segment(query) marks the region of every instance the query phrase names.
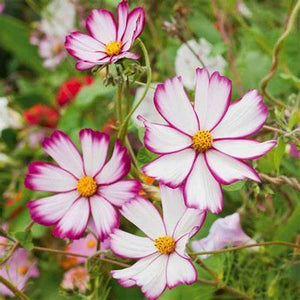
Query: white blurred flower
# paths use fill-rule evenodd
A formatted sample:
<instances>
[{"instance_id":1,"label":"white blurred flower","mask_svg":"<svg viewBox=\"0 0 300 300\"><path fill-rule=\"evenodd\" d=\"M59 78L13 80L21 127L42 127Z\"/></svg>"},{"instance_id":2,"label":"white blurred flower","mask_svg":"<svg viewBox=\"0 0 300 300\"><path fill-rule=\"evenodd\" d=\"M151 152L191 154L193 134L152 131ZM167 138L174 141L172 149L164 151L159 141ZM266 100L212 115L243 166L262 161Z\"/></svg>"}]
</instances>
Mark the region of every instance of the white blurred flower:
<instances>
[{"instance_id":1,"label":"white blurred flower","mask_svg":"<svg viewBox=\"0 0 300 300\"><path fill-rule=\"evenodd\" d=\"M134 113L131 118L134 123L139 127L144 127L143 122L137 119L138 116L141 115L146 119L152 122L157 123L155 122L162 124L166 123L159 113L157 111L154 104L154 94L157 84L158 83L152 83L151 86L148 91L146 96L143 100L142 102ZM133 106L135 106L138 102L142 95L145 89L145 87L139 87L136 91L135 98Z\"/></svg>"},{"instance_id":2,"label":"white blurred flower","mask_svg":"<svg viewBox=\"0 0 300 300\"><path fill-rule=\"evenodd\" d=\"M49 36L57 36L59 37L67 35L70 31L74 29L75 24L76 10L74 4L69 0L55 0L50 3L42 13L42 19L40 23L40 30L44 33Z\"/></svg>"},{"instance_id":3,"label":"white blurred flower","mask_svg":"<svg viewBox=\"0 0 300 300\"><path fill-rule=\"evenodd\" d=\"M241 227L240 220L240 216L237 212L224 218L220 218L215 221L210 228L209 235L205 238L198 241L192 241L191 244L192 250L196 252L212 251L216 251L221 249L227 246L238 246L250 244L254 244L257 242L252 239L245 233ZM210 255L200 255L199 257L204 259ZM256 247L252 249L258 249Z\"/></svg>"},{"instance_id":4,"label":"white blurred flower","mask_svg":"<svg viewBox=\"0 0 300 300\"><path fill-rule=\"evenodd\" d=\"M20 128L22 124L21 123L21 117L19 113L15 111L8 107L8 102L7 98L3 97L0 97L0 136L1 134L1 133L4 129L12 127L13 128Z\"/></svg>"},{"instance_id":5,"label":"white blurred flower","mask_svg":"<svg viewBox=\"0 0 300 300\"><path fill-rule=\"evenodd\" d=\"M224 69L227 65L227 63L221 55L211 56L212 45L205 39L201 38L198 44L195 40L191 40L184 44L178 49L175 60L175 68L177 75L182 76L182 80L185 87L189 89L193 89L195 82L195 70L199 67L203 67L199 60L195 55L190 49L191 47L195 53L199 56L205 65L205 66L211 75L215 70L222 74L224 73Z\"/></svg>"},{"instance_id":6,"label":"white blurred flower","mask_svg":"<svg viewBox=\"0 0 300 300\"><path fill-rule=\"evenodd\" d=\"M241 0L237 2L237 9L239 13L243 16L247 18L251 18L252 17L252 13L246 5L242 0Z\"/></svg>"}]
</instances>

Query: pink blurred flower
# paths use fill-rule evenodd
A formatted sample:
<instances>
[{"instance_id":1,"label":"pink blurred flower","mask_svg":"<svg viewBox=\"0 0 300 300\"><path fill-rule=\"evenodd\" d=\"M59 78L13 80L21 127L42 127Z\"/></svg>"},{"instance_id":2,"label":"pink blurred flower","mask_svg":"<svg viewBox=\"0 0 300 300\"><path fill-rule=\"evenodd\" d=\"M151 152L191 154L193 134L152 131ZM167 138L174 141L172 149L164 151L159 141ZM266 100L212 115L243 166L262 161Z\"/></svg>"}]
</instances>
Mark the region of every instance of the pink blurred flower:
<instances>
[{"instance_id":1,"label":"pink blurred flower","mask_svg":"<svg viewBox=\"0 0 300 300\"><path fill-rule=\"evenodd\" d=\"M89 256L93 255L97 250L97 241L94 236L93 234L88 234L87 236L78 240L75 240L67 246L67 252L70 252L84 255ZM100 244L100 248L101 250L105 250L109 249L110 245L110 239L108 238L101 242ZM81 257L76 257L76 259L78 263L85 262L87 258Z\"/></svg>"},{"instance_id":2,"label":"pink blurred flower","mask_svg":"<svg viewBox=\"0 0 300 300\"><path fill-rule=\"evenodd\" d=\"M1 1L0 4L0 14L3 13L3 12L5 8L5 1L4 0L0 0Z\"/></svg>"},{"instance_id":3,"label":"pink blurred flower","mask_svg":"<svg viewBox=\"0 0 300 300\"><path fill-rule=\"evenodd\" d=\"M210 228L209 235L205 238L198 241L192 241L191 244L192 249L196 252L209 251L214 251L219 250L227 246L237 246L251 244L256 243L256 241L252 239L245 233L241 227L240 220L240 216L237 212L224 218L220 218L215 221ZM202 259L207 257L210 255L201 255Z\"/></svg>"},{"instance_id":4,"label":"pink blurred flower","mask_svg":"<svg viewBox=\"0 0 300 300\"><path fill-rule=\"evenodd\" d=\"M290 150L289 152L290 156L297 158L300 158L300 151L296 149L298 148L297 147L296 144L292 143L290 143Z\"/></svg>"},{"instance_id":5,"label":"pink blurred flower","mask_svg":"<svg viewBox=\"0 0 300 300\"><path fill-rule=\"evenodd\" d=\"M63 280L61 285L65 288L67 289L71 289L72 290L77 288L80 292L84 292L86 289L87 284L89 280L89 276L85 267L78 266L78 267L73 268L68 271L64 274Z\"/></svg>"},{"instance_id":6,"label":"pink blurred flower","mask_svg":"<svg viewBox=\"0 0 300 300\"><path fill-rule=\"evenodd\" d=\"M0 275L13 283L19 290L23 290L29 278L36 278L39 276L39 272L35 260L30 261L28 258L28 253L23 249L18 249L12 256L6 265L7 266L0 269ZM0 295L15 296L7 287L0 283Z\"/></svg>"},{"instance_id":7,"label":"pink blurred flower","mask_svg":"<svg viewBox=\"0 0 300 300\"><path fill-rule=\"evenodd\" d=\"M127 1L121 1L117 7L118 23L111 12L101 8L93 10L86 20L86 28L89 34L87 34L80 32L71 32L66 38L65 46L68 52L77 59L76 68L79 70L87 70L97 65L112 64L123 58L134 59L138 59L140 56L129 51L135 40L141 35L145 21L145 13L143 7L138 7L129 12L129 9Z\"/></svg>"}]
</instances>

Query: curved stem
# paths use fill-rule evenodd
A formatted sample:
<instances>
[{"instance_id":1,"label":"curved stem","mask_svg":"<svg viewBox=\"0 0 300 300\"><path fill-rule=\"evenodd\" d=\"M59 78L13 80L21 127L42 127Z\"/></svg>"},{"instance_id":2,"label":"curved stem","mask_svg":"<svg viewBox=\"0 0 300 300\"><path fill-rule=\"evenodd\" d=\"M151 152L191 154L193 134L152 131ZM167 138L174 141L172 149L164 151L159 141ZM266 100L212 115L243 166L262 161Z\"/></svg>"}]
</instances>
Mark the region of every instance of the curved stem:
<instances>
[{"instance_id":1,"label":"curved stem","mask_svg":"<svg viewBox=\"0 0 300 300\"><path fill-rule=\"evenodd\" d=\"M122 141L123 141L127 132L127 129L130 118L142 102L147 94L150 87L152 75L149 56L148 52L143 42L139 39L137 39L138 43L140 46L142 50L144 56L146 68L147 78L146 85L143 93L141 97L138 101L137 103L131 110L126 117L121 126L119 131L118 138Z\"/></svg>"},{"instance_id":2,"label":"curved stem","mask_svg":"<svg viewBox=\"0 0 300 300\"><path fill-rule=\"evenodd\" d=\"M219 254L224 253L231 252L242 249L247 248L262 246L273 245L281 245L289 247L296 248L300 249L300 245L282 241L273 241L271 242L264 242L253 244L246 245L229 248L215 251L211 251L193 252L189 253L190 256L204 255L211 254Z\"/></svg>"},{"instance_id":3,"label":"curved stem","mask_svg":"<svg viewBox=\"0 0 300 300\"><path fill-rule=\"evenodd\" d=\"M0 278L0 282L7 287L10 291L14 293L14 295L18 297L19 299L24 300L29 300L29 298L21 291L9 281L3 277L1 275Z\"/></svg>"},{"instance_id":4,"label":"curved stem","mask_svg":"<svg viewBox=\"0 0 300 300\"><path fill-rule=\"evenodd\" d=\"M282 48L284 42L289 35L292 30L296 20L296 18L300 8L300 0L298 0L288 20L287 25L283 33L278 40L275 45L273 52L272 63L271 68L268 74L261 80L260 85L262 92L262 94L266 96L269 100L282 107L287 107L284 103L279 100L275 98L268 92L267 88L268 82L272 79L276 72L279 60L280 52Z\"/></svg>"}]
</instances>

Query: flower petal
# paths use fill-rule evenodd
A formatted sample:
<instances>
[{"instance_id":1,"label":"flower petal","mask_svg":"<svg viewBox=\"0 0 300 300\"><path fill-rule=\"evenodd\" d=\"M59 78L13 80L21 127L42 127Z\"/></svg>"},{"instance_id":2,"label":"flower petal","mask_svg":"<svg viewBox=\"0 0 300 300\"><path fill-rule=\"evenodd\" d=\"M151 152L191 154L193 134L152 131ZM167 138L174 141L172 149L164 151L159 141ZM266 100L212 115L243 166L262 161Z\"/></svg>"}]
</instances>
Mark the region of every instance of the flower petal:
<instances>
[{"instance_id":1,"label":"flower petal","mask_svg":"<svg viewBox=\"0 0 300 300\"><path fill-rule=\"evenodd\" d=\"M242 98L242 99L230 105L228 110L226 114L219 124L212 132L213 137L214 139L223 138L239 138L246 137L252 135L258 131L264 124L266 120L268 114L268 110L257 90L249 90Z\"/></svg>"},{"instance_id":2,"label":"flower petal","mask_svg":"<svg viewBox=\"0 0 300 300\"><path fill-rule=\"evenodd\" d=\"M74 57L80 60L91 62L95 63L104 58L107 57L107 53L106 53L104 45L102 44L92 37L86 34L79 32L72 32L66 37L65 44L66 50Z\"/></svg>"},{"instance_id":3,"label":"flower petal","mask_svg":"<svg viewBox=\"0 0 300 300\"><path fill-rule=\"evenodd\" d=\"M167 235L172 236L176 225L184 214L187 209L184 202L183 192L181 187L179 188L172 189L163 184L160 184L160 189L161 199L163 211L163 218L165 226L167 231Z\"/></svg>"},{"instance_id":4,"label":"flower petal","mask_svg":"<svg viewBox=\"0 0 300 300\"><path fill-rule=\"evenodd\" d=\"M115 56L112 56L110 62L112 64L119 60L123 58L134 59L139 59L140 57L139 55L134 53L130 52L127 51Z\"/></svg>"},{"instance_id":5,"label":"flower petal","mask_svg":"<svg viewBox=\"0 0 300 300\"><path fill-rule=\"evenodd\" d=\"M61 193L51 196L31 201L26 204L29 209L31 217L35 222L43 225L48 226L56 224L66 213L79 196L77 191L70 191L72 192Z\"/></svg>"},{"instance_id":6,"label":"flower petal","mask_svg":"<svg viewBox=\"0 0 300 300\"><path fill-rule=\"evenodd\" d=\"M175 226L174 231L172 235L173 237L176 241L181 238L187 234L189 235L189 238L196 234L201 227L206 217L206 211L192 208L188 208Z\"/></svg>"},{"instance_id":7,"label":"flower petal","mask_svg":"<svg viewBox=\"0 0 300 300\"><path fill-rule=\"evenodd\" d=\"M180 284L189 284L187 285L194 283L197 279L197 273L195 268L191 262L187 259L182 257L175 252L170 255L169 255L167 267L167 285L170 289L175 287Z\"/></svg>"},{"instance_id":8,"label":"flower petal","mask_svg":"<svg viewBox=\"0 0 300 300\"><path fill-rule=\"evenodd\" d=\"M80 61L80 60L76 62L76 66L75 66L77 70L82 71L88 70L94 67L95 65L95 63L93 63L82 61Z\"/></svg>"},{"instance_id":9,"label":"flower petal","mask_svg":"<svg viewBox=\"0 0 300 300\"><path fill-rule=\"evenodd\" d=\"M60 131L55 130L50 138L46 137L43 142L42 146L47 154L51 156L58 164L59 166L73 174L78 178L84 177L83 168L83 163L82 158L77 149L73 143L66 134Z\"/></svg>"},{"instance_id":10,"label":"flower petal","mask_svg":"<svg viewBox=\"0 0 300 300\"><path fill-rule=\"evenodd\" d=\"M117 27L116 22L112 13L106 10L102 9L94 9L87 18L86 21L86 28L91 35L97 40L104 44L107 44L111 42L116 41L117 35Z\"/></svg>"},{"instance_id":11,"label":"flower petal","mask_svg":"<svg viewBox=\"0 0 300 300\"><path fill-rule=\"evenodd\" d=\"M122 46L123 51L126 51L130 49L133 43L141 34L145 24L145 12L143 8L142 7L138 7L134 9L133 9L128 16L126 27L122 37L118 35L118 38L121 38L123 47ZM119 29L121 32L122 30Z\"/></svg>"},{"instance_id":12,"label":"flower petal","mask_svg":"<svg viewBox=\"0 0 300 300\"><path fill-rule=\"evenodd\" d=\"M203 154L199 154L195 162L192 170L186 181L184 191L186 203L188 207L192 207L205 210L206 209L213 213L218 213L222 211L223 207L223 197L222 190L220 185L213 176L208 168Z\"/></svg>"},{"instance_id":13,"label":"flower petal","mask_svg":"<svg viewBox=\"0 0 300 300\"><path fill-rule=\"evenodd\" d=\"M85 129L80 131L80 139L82 147L84 165L84 169L87 176L91 176L92 177L98 173L103 166L106 160L109 144L109 136L106 134L101 132L97 132L90 129Z\"/></svg>"},{"instance_id":14,"label":"flower petal","mask_svg":"<svg viewBox=\"0 0 300 300\"><path fill-rule=\"evenodd\" d=\"M90 209L88 201L86 198L81 197L72 204L71 208L67 212L57 224L53 234L58 237L62 239L66 238L73 239L79 239L84 233L86 229L88 222L90 213Z\"/></svg>"},{"instance_id":15,"label":"flower petal","mask_svg":"<svg viewBox=\"0 0 300 300\"><path fill-rule=\"evenodd\" d=\"M119 216L116 211L114 207L105 199L99 195L95 195L90 198L90 202L91 210L96 230L97 235L98 234L100 241L104 240L112 233L115 228L119 227Z\"/></svg>"},{"instance_id":16,"label":"flower petal","mask_svg":"<svg viewBox=\"0 0 300 300\"><path fill-rule=\"evenodd\" d=\"M180 131L192 136L199 130L199 126L197 117L195 112L191 104L187 95L184 90L182 82L181 77L175 77L172 79L168 79L162 84L158 84L155 93L154 98L154 102L157 109L164 119L171 125Z\"/></svg>"},{"instance_id":17,"label":"flower petal","mask_svg":"<svg viewBox=\"0 0 300 300\"><path fill-rule=\"evenodd\" d=\"M95 180L101 185L111 184L119 180L128 174L128 173L130 169L130 158L125 147L122 146L120 141L118 140L117 139L111 159L107 162L97 175L96 174Z\"/></svg>"},{"instance_id":18,"label":"flower petal","mask_svg":"<svg viewBox=\"0 0 300 300\"><path fill-rule=\"evenodd\" d=\"M139 192L141 188L141 185L139 181L135 180L123 180L110 185L99 186L98 193L112 204L117 206L121 206L126 202L135 199Z\"/></svg>"},{"instance_id":19,"label":"flower petal","mask_svg":"<svg viewBox=\"0 0 300 300\"><path fill-rule=\"evenodd\" d=\"M200 124L200 129L210 130L216 126L220 121L223 117L227 111L230 104L231 98L232 85L230 80L224 76L220 76L219 72L215 72L209 77L208 70L198 68L196 71L196 77L195 100L195 110L198 116Z\"/></svg>"},{"instance_id":20,"label":"flower petal","mask_svg":"<svg viewBox=\"0 0 300 300\"><path fill-rule=\"evenodd\" d=\"M155 178L165 184L173 188L178 187L185 179L188 175L191 170L193 163L195 159L196 153L195 151L189 148L189 149L182 150L178 152L173 153L164 155L156 159L150 163L143 167L143 172L147 175Z\"/></svg>"},{"instance_id":21,"label":"flower petal","mask_svg":"<svg viewBox=\"0 0 300 300\"><path fill-rule=\"evenodd\" d=\"M224 184L231 184L239 180L250 179L255 181L260 182L260 178L254 169L249 165L244 162L222 153L216 150L212 149L206 152L206 160L209 168L213 175L219 183Z\"/></svg>"},{"instance_id":22,"label":"flower petal","mask_svg":"<svg viewBox=\"0 0 300 300\"><path fill-rule=\"evenodd\" d=\"M121 230L116 229L110 237L111 239L111 250L117 255L121 257L128 258L141 258L152 254L157 252L154 242L150 239L146 237L142 237L131 234Z\"/></svg>"},{"instance_id":23,"label":"flower petal","mask_svg":"<svg viewBox=\"0 0 300 300\"><path fill-rule=\"evenodd\" d=\"M162 294L165 289L166 285L166 270L167 260L168 256L162 255L158 253L154 254L140 260L130 267L122 270L116 270L111 272L112 276L123 286L127 287L131 287L137 285L141 287L143 292L148 299L156 299Z\"/></svg>"},{"instance_id":24,"label":"flower petal","mask_svg":"<svg viewBox=\"0 0 300 300\"><path fill-rule=\"evenodd\" d=\"M76 189L77 181L75 177L68 172L61 168L55 165L47 163L41 162L32 162L28 167L28 172L25 179L25 186L30 189L38 191L59 192L63 192L70 191Z\"/></svg>"},{"instance_id":25,"label":"flower petal","mask_svg":"<svg viewBox=\"0 0 300 300\"><path fill-rule=\"evenodd\" d=\"M261 143L254 140L240 139L222 139L214 141L213 146L215 149L230 156L240 159L245 159L247 160L252 159L256 159L262 156L268 152L276 146L277 142L276 140L272 140Z\"/></svg>"},{"instance_id":26,"label":"flower petal","mask_svg":"<svg viewBox=\"0 0 300 300\"><path fill-rule=\"evenodd\" d=\"M127 1L121 1L118 5L117 9L118 21L118 27L117 36L117 40L121 40L127 25L127 21L129 12L129 8L128 3Z\"/></svg>"},{"instance_id":27,"label":"flower petal","mask_svg":"<svg viewBox=\"0 0 300 300\"><path fill-rule=\"evenodd\" d=\"M156 299L162 294L165 289L166 285L166 269L168 257L169 256L157 254L152 255L147 257L140 260L132 266L128 268L111 272L113 277L118 280L120 284L126 287L137 285L141 287L142 291L148 299Z\"/></svg>"},{"instance_id":28,"label":"flower petal","mask_svg":"<svg viewBox=\"0 0 300 300\"><path fill-rule=\"evenodd\" d=\"M126 203L123 205L120 211L122 215L141 230L149 237L154 240L155 239L166 234L166 231L161 217L159 213L153 204L149 201L139 196L137 199Z\"/></svg>"},{"instance_id":29,"label":"flower petal","mask_svg":"<svg viewBox=\"0 0 300 300\"><path fill-rule=\"evenodd\" d=\"M144 139L145 146L152 152L159 154L163 154L175 152L182 150L188 147L192 144L192 140L190 136L182 133L171 126L153 123L148 122L141 117L137 118L143 122L146 129Z\"/></svg>"}]
</instances>

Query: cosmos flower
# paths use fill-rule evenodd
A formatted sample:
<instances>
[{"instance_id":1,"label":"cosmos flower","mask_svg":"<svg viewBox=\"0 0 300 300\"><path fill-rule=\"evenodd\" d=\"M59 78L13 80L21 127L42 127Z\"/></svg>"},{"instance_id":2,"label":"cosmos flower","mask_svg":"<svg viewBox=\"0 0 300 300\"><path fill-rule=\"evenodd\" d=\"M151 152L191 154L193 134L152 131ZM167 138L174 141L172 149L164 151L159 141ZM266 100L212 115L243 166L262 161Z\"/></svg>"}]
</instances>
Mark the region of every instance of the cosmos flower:
<instances>
[{"instance_id":1,"label":"cosmos flower","mask_svg":"<svg viewBox=\"0 0 300 300\"><path fill-rule=\"evenodd\" d=\"M194 40L190 40L185 44L184 44L178 49L175 60L175 64L176 74L182 77L182 81L185 87L189 89L193 89L195 81L195 69L199 67L203 67L199 60L195 55L195 54L199 56L204 63L207 69L210 74L216 71L222 74L224 73L224 70L227 64L223 57L219 55L212 56L212 46L206 39L202 38L198 42ZM194 53L190 50L193 49Z\"/></svg>"},{"instance_id":2,"label":"cosmos flower","mask_svg":"<svg viewBox=\"0 0 300 300\"><path fill-rule=\"evenodd\" d=\"M93 255L97 250L97 241L94 236L93 234L89 234L85 237L77 240L72 241L67 247L66 251L68 252L80 254L84 255L89 256ZM101 243L100 244L100 248L101 250L105 250L109 249L110 245L110 239L108 238ZM76 257L76 259L78 263L85 262L87 258L81 257Z\"/></svg>"},{"instance_id":3,"label":"cosmos flower","mask_svg":"<svg viewBox=\"0 0 300 300\"><path fill-rule=\"evenodd\" d=\"M191 244L192 250L196 252L209 251L214 251L219 250L227 246L238 246L257 243L256 241L250 238L243 230L240 223L240 216L237 212L224 218L218 218L212 225L209 232L208 236L198 241L192 241ZM210 255L201 255L200 258L205 258Z\"/></svg>"},{"instance_id":4,"label":"cosmos flower","mask_svg":"<svg viewBox=\"0 0 300 300\"><path fill-rule=\"evenodd\" d=\"M54 108L50 106L43 104L36 104L30 108L25 111L24 112L23 116L26 122L30 125L37 126L37 125L48 128L54 128L57 126L59 119L59 115L58 111Z\"/></svg>"},{"instance_id":5,"label":"cosmos flower","mask_svg":"<svg viewBox=\"0 0 300 300\"><path fill-rule=\"evenodd\" d=\"M5 266L0 269L0 275L11 282L20 290L24 290L26 284L29 278L36 278L40 275L36 265L36 261L30 261L28 258L28 253L23 249L17 249L14 253ZM0 283L0 295L15 296L7 287Z\"/></svg>"},{"instance_id":6,"label":"cosmos flower","mask_svg":"<svg viewBox=\"0 0 300 300\"><path fill-rule=\"evenodd\" d=\"M37 29L32 32L30 39L31 44L39 46L39 55L44 59L43 63L44 67L52 70L63 61L67 54L64 47L65 37L69 31L74 30L76 13L75 5L69 0L54 0L49 3L42 12L42 16L41 21L38 22Z\"/></svg>"},{"instance_id":7,"label":"cosmos flower","mask_svg":"<svg viewBox=\"0 0 300 300\"><path fill-rule=\"evenodd\" d=\"M122 257L139 260L130 267L120 270L116 270L112 271L112 275L124 287L140 286L147 298L151 299L155 299L160 296L166 287L172 288L180 284L191 284L197 280L197 273L189 257L185 251L186 245L188 241L201 227L206 215L205 211L185 207L182 188L175 189L171 189L161 184L160 188L163 213L163 219L153 204L147 200L140 197L135 200L125 203L122 207L121 214L147 235L147 237L137 236L118 229L111 235L111 250L117 255Z\"/></svg>"},{"instance_id":8,"label":"cosmos flower","mask_svg":"<svg viewBox=\"0 0 300 300\"><path fill-rule=\"evenodd\" d=\"M79 266L71 269L65 273L64 272L63 280L61 284L64 288L72 290L77 289L81 292L85 292L89 281L89 276L87 271L85 267Z\"/></svg>"},{"instance_id":9,"label":"cosmos flower","mask_svg":"<svg viewBox=\"0 0 300 300\"><path fill-rule=\"evenodd\" d=\"M158 85L155 93L154 102L158 111L169 125L163 125L149 122L144 119L146 130L144 139L145 145L149 150L162 156L143 167L143 172L149 176L153 177L174 189L184 183L184 193L187 206L203 209L207 209L214 213L219 213L223 207L223 198L221 184L229 185L239 180L249 179L260 182L258 174L250 165L246 164L243 160L252 160L260 157L277 145L275 140L260 143L247 138L259 130L265 122L268 114L266 105L256 90L250 90L237 102L230 104L231 96L231 81L225 77L221 76L216 72L211 75L204 69L196 69L197 76L194 105L192 105L185 91L180 77L166 80L164 84Z\"/></svg>"},{"instance_id":10,"label":"cosmos flower","mask_svg":"<svg viewBox=\"0 0 300 300\"><path fill-rule=\"evenodd\" d=\"M58 165L42 162L33 162L28 167L28 173L25 179L25 186L31 190L52 192L56 194L27 203L32 219L36 222L43 225L56 225L54 235L61 238L78 239L83 235L90 219L94 222L95 230L101 241L108 237L114 228L119 227L119 216L113 205L120 206L125 202L134 198L140 189L140 183L135 180L121 180L130 171L130 159L125 148L121 146L120 140L116 142L111 159L106 163L109 145L109 136L103 133L94 131L90 129L84 129L79 132L82 151L82 156L67 135L60 131L55 130L51 137L44 139L42 146L47 154L56 161Z\"/></svg>"},{"instance_id":11,"label":"cosmos flower","mask_svg":"<svg viewBox=\"0 0 300 300\"><path fill-rule=\"evenodd\" d=\"M72 78L63 83L59 90L57 95L56 97L56 101L59 106L64 106L72 102L80 91L83 86L87 85L91 85L94 81L93 77L89 76L85 76L84 78Z\"/></svg>"},{"instance_id":12,"label":"cosmos flower","mask_svg":"<svg viewBox=\"0 0 300 300\"><path fill-rule=\"evenodd\" d=\"M97 9L93 10L86 20L86 28L89 34L78 32L71 32L66 38L65 46L68 52L77 59L76 68L79 70L84 70L89 69L97 65L112 64L123 58L134 59L139 59L138 55L129 51L135 40L141 35L145 21L145 13L142 7L135 8L129 14L129 9L127 1L121 1L117 9L118 23L112 13L104 9Z\"/></svg>"},{"instance_id":13,"label":"cosmos flower","mask_svg":"<svg viewBox=\"0 0 300 300\"><path fill-rule=\"evenodd\" d=\"M297 148L296 144L292 142L291 142L289 146L290 146L290 148L289 152L290 156L297 158L300 158L300 152Z\"/></svg>"}]
</instances>

